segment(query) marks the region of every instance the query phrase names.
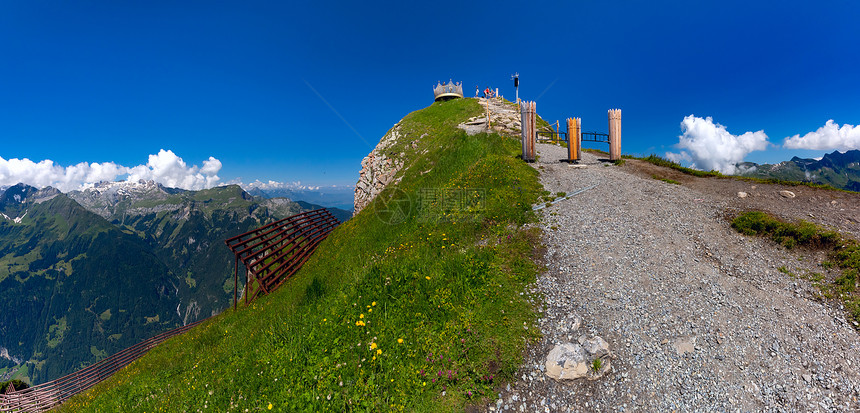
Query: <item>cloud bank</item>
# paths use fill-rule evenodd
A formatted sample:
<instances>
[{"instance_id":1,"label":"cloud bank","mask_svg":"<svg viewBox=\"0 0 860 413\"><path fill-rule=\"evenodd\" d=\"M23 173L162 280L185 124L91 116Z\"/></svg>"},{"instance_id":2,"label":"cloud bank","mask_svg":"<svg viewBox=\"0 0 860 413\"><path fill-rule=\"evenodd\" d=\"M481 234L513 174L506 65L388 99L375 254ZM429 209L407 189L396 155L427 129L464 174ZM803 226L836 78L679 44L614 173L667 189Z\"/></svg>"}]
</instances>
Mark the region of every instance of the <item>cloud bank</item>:
<instances>
[{"instance_id":1,"label":"cloud bank","mask_svg":"<svg viewBox=\"0 0 860 413\"><path fill-rule=\"evenodd\" d=\"M694 168L705 170L716 170L725 174L733 174L737 172L737 163L742 162L746 155L753 151L766 149L769 144L767 135L763 131L747 132L741 135L733 135L726 130L725 126L714 123L711 117L702 118L691 115L684 118L681 124L682 134L677 145L682 151L678 153L667 152L666 156L671 160L677 162L690 162Z\"/></svg>"},{"instance_id":2,"label":"cloud bank","mask_svg":"<svg viewBox=\"0 0 860 413\"><path fill-rule=\"evenodd\" d=\"M262 190L284 189L295 190L308 190L313 191L318 190L322 187L319 186L305 185L300 182L302 181L286 182L281 182L270 180L267 182L263 182L259 180L254 181L246 184L239 182L240 186L247 190L258 188Z\"/></svg>"},{"instance_id":3,"label":"cloud bank","mask_svg":"<svg viewBox=\"0 0 860 413\"><path fill-rule=\"evenodd\" d=\"M801 137L800 134L785 138L783 147L790 149L834 150L845 151L855 149L860 149L860 126L855 126L847 124L840 126L831 119L826 122L824 126L815 131L808 133Z\"/></svg>"},{"instance_id":4,"label":"cloud bank","mask_svg":"<svg viewBox=\"0 0 860 413\"><path fill-rule=\"evenodd\" d=\"M36 162L26 158L22 159L13 158L8 160L0 157L0 186L9 186L22 183L40 188L51 186L65 192L82 188L103 181L113 181L122 176L127 175L126 180L135 182L141 179L157 181L164 186L193 190L215 187L220 179L217 174L223 166L218 159L211 157L200 166L188 166L185 161L170 150L161 149L157 154L149 155L147 164L128 167L111 162L99 163L89 163L85 162L65 167L56 164L51 160Z\"/></svg>"}]
</instances>

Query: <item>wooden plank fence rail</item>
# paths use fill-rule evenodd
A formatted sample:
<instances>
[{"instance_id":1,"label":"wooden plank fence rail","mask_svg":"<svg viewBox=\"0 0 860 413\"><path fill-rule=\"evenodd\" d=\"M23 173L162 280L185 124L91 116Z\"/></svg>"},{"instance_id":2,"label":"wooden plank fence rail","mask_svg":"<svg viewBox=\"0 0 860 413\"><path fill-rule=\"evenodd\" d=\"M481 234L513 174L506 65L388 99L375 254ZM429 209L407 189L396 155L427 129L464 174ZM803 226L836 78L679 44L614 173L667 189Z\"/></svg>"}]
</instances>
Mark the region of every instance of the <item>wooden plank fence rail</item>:
<instances>
[{"instance_id":1,"label":"wooden plank fence rail","mask_svg":"<svg viewBox=\"0 0 860 413\"><path fill-rule=\"evenodd\" d=\"M296 272L312 254L321 241L340 223L326 208L308 211L266 225L224 241L236 257L234 275L234 309L239 301L237 297L239 261L246 267L245 300L246 304L261 294L268 294L279 286ZM251 290L256 285L256 289Z\"/></svg>"},{"instance_id":2,"label":"wooden plank fence rail","mask_svg":"<svg viewBox=\"0 0 860 413\"><path fill-rule=\"evenodd\" d=\"M91 388L141 357L150 350L167 339L183 333L207 320L207 318L178 328L161 333L133 346L127 348L85 368L58 379L22 390L9 392L0 395L0 413L36 413L46 411L62 403L70 398Z\"/></svg>"}]
</instances>

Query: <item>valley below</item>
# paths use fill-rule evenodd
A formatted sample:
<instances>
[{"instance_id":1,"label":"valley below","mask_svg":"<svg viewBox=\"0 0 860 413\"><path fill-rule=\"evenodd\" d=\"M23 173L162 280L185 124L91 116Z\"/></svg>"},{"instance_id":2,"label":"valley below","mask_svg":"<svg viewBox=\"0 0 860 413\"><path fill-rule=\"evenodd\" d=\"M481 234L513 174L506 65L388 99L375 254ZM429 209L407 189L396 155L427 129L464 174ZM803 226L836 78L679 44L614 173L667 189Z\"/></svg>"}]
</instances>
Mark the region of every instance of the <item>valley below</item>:
<instances>
[{"instance_id":1,"label":"valley below","mask_svg":"<svg viewBox=\"0 0 860 413\"><path fill-rule=\"evenodd\" d=\"M14 378L37 384L68 374L163 331L197 321L218 313L233 303L233 256L223 243L225 239L273 221L320 206L285 199L254 197L235 185L195 191L168 188L151 181L135 182L104 182L84 190L64 193L52 188L40 189L18 184L0 192L0 360L0 378L6 380ZM243 288L244 278L240 276L239 289ZM344 220L348 213L341 211L340 218Z\"/></svg>"}]
</instances>

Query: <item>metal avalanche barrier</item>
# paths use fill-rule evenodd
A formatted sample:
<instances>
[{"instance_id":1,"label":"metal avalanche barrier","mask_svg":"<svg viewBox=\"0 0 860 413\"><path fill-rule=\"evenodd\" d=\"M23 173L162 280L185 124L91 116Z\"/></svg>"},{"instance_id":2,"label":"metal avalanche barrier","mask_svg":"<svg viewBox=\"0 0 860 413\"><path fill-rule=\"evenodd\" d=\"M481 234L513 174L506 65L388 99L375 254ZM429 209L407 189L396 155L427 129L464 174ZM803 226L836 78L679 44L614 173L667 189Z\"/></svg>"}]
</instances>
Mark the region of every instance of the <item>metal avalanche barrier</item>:
<instances>
[{"instance_id":1,"label":"metal avalanche barrier","mask_svg":"<svg viewBox=\"0 0 860 413\"><path fill-rule=\"evenodd\" d=\"M246 305L260 295L269 293L274 290L301 268L304 262L308 260L318 245L341 223L327 209L323 208L297 214L225 240L226 244L235 255L234 284L234 310L237 304L239 261L247 268L244 295Z\"/></svg>"},{"instance_id":2,"label":"metal avalanche barrier","mask_svg":"<svg viewBox=\"0 0 860 413\"><path fill-rule=\"evenodd\" d=\"M136 345L125 349L90 366L58 379L25 389L17 391L10 385L5 394L0 394L0 412L28 413L33 412L44 412L62 403L70 398L91 388L141 357L151 349L169 338L183 333L207 320L207 318L157 335Z\"/></svg>"}]
</instances>

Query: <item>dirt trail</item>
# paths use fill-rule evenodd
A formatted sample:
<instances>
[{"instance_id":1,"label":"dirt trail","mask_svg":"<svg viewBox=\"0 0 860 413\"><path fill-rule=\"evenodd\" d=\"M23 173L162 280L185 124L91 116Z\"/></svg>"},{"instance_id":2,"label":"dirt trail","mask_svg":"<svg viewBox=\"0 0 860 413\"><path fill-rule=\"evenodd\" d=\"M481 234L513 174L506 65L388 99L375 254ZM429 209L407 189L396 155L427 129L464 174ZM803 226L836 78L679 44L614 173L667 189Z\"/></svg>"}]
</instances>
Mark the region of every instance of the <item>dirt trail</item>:
<instances>
[{"instance_id":1,"label":"dirt trail","mask_svg":"<svg viewBox=\"0 0 860 413\"><path fill-rule=\"evenodd\" d=\"M860 411L860 337L836 302L820 302L810 282L778 271L781 266L797 275L824 271L811 254L786 250L765 239L743 237L730 228L727 216L740 209L763 209L790 219L803 218L834 227L857 238L860 195L798 187L784 187L718 179L699 179L631 160L621 167L600 162L595 155L585 152L581 168L557 162L566 156L562 147L538 144L540 179L548 191L569 193L591 186L598 186L542 210L547 271L540 275L534 289L543 297L542 340L530 346L517 380L501 392L501 400L486 407L495 411ZM598 335L606 339L615 355L610 373L595 381L557 382L544 376L544 359L555 344L575 341L581 336ZM679 186L654 179L652 174L680 181ZM798 196L788 200L777 193L785 188ZM583 325L573 332L570 328L579 317ZM750 194L745 198L737 198L739 190Z\"/></svg>"}]
</instances>

